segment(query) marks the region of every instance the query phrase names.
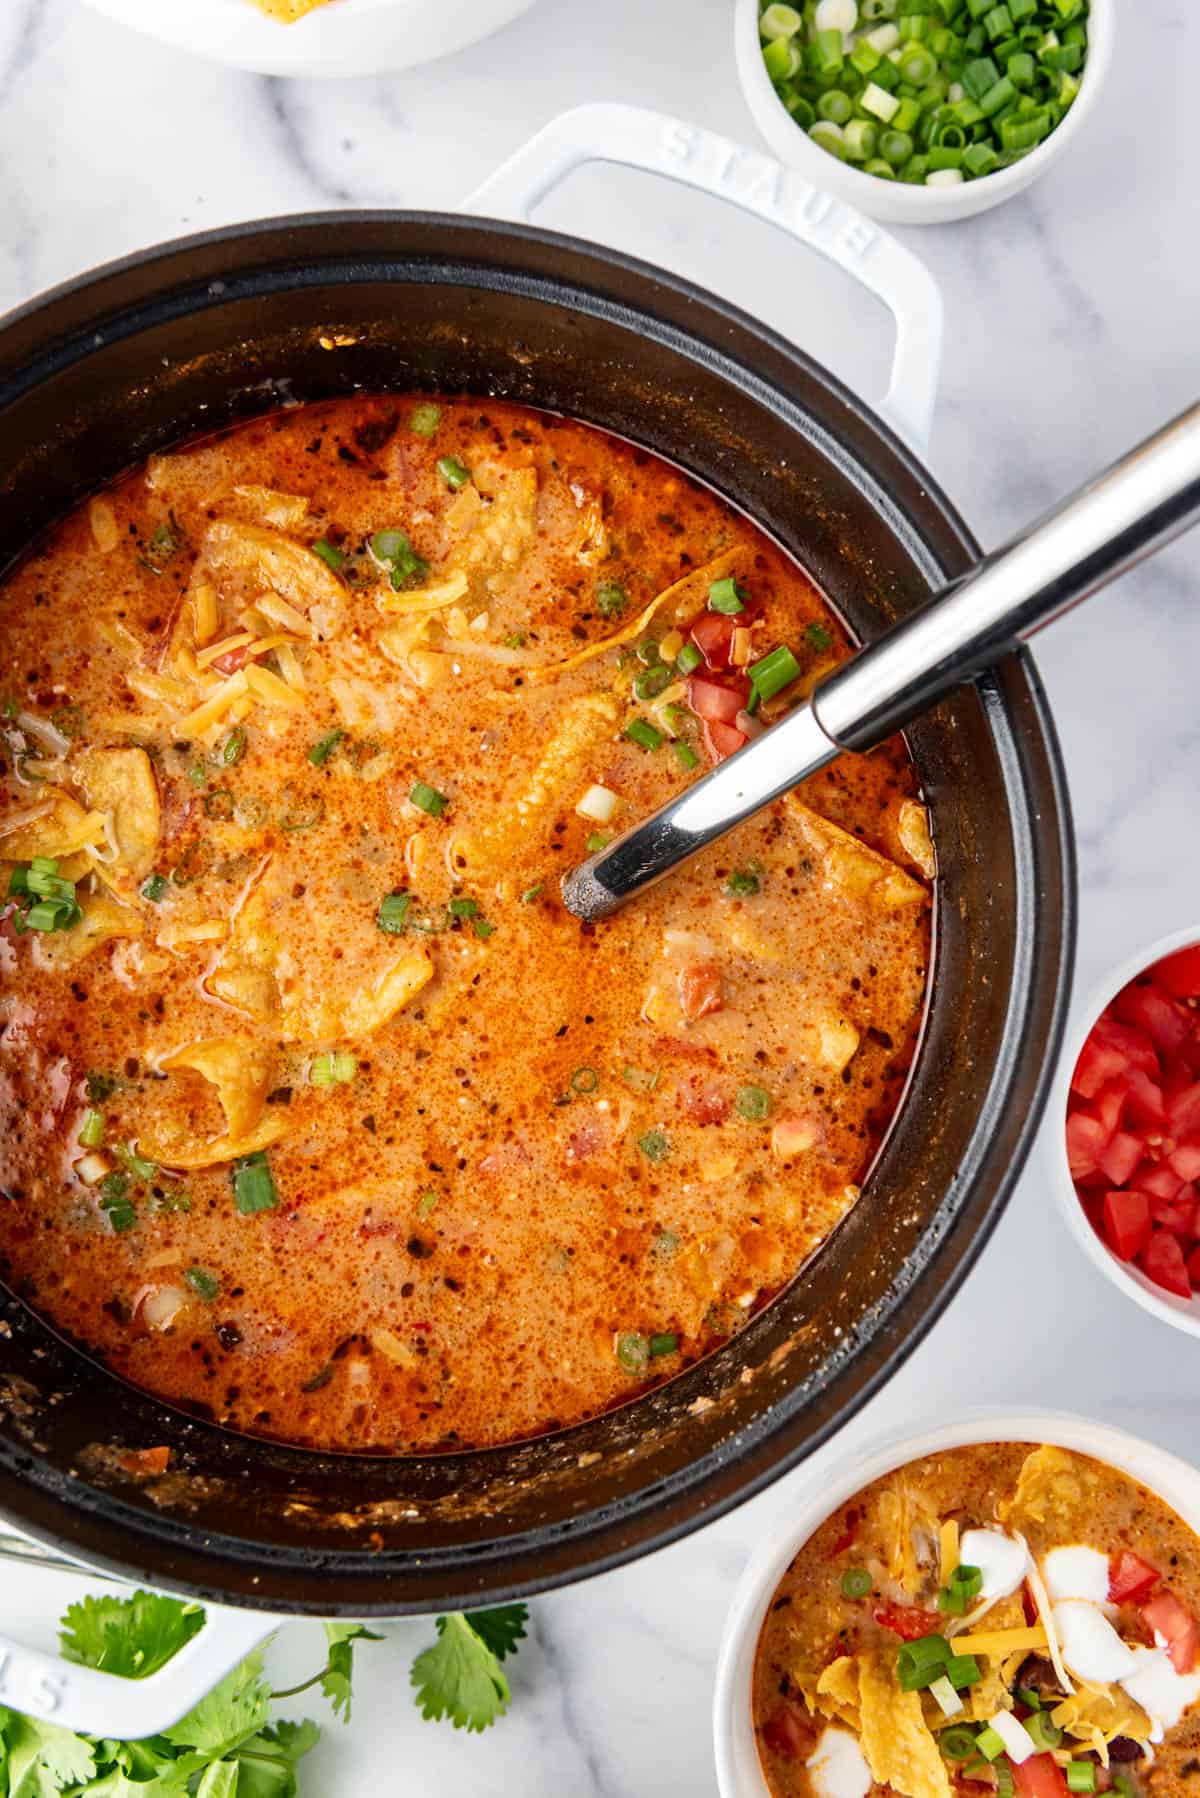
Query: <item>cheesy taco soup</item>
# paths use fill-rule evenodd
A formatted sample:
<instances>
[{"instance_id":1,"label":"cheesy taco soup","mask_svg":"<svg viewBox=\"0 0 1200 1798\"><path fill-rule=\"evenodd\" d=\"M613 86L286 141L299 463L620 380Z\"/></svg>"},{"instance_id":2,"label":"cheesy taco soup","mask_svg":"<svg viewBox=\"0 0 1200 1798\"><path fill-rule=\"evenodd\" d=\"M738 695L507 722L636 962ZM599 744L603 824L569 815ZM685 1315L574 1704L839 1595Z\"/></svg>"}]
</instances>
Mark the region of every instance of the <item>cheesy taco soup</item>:
<instances>
[{"instance_id":1,"label":"cheesy taco soup","mask_svg":"<svg viewBox=\"0 0 1200 1798\"><path fill-rule=\"evenodd\" d=\"M754 1719L762 1770L774 1798L859 1798L890 1791L904 1798L950 1798L995 1792L1006 1798L1056 1798L1100 1792L1179 1798L1200 1776L1200 1539L1164 1502L1128 1475L1096 1460L1058 1447L1013 1443L961 1447L926 1457L876 1481L828 1518L796 1555L771 1601L758 1643L754 1679Z\"/></svg>"},{"instance_id":2,"label":"cheesy taco soup","mask_svg":"<svg viewBox=\"0 0 1200 1798\"><path fill-rule=\"evenodd\" d=\"M288 410L148 463L66 520L0 588L4 749L0 1255L10 1283L33 1307L131 1381L206 1418L306 1445L390 1453L502 1442L590 1417L670 1375L733 1333L804 1264L853 1204L898 1100L918 1031L928 967L933 851L904 744L839 762L608 923L583 926L559 903L559 878L600 841L662 802L806 693L849 649L842 629L802 570L718 499L649 455L580 424L498 402L390 396Z\"/></svg>"}]
</instances>

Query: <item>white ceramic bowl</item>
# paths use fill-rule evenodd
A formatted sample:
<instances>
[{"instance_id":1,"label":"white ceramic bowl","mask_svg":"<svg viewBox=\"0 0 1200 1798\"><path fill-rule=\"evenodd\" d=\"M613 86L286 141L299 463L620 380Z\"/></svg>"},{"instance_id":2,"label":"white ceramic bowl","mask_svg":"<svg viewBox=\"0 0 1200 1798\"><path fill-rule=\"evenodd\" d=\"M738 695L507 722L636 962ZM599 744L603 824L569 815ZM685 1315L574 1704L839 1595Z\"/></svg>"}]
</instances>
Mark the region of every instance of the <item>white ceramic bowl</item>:
<instances>
[{"instance_id":1,"label":"white ceramic bowl","mask_svg":"<svg viewBox=\"0 0 1200 1798\"><path fill-rule=\"evenodd\" d=\"M100 13L186 51L252 72L289 77L354 77L414 66L459 50L482 39L527 10L535 0L472 0L469 5L449 6L441 0L337 0L288 25L268 17L247 0L87 0Z\"/></svg>"},{"instance_id":2,"label":"white ceramic bowl","mask_svg":"<svg viewBox=\"0 0 1200 1798\"><path fill-rule=\"evenodd\" d=\"M950 1448L995 1442L1045 1443L1087 1454L1121 1469L1155 1492L1200 1535L1200 1472L1165 1451L1110 1426L1076 1416L1035 1409L1018 1413L984 1411L915 1435L894 1436L862 1451L826 1450L811 1463L809 1481L747 1566L728 1614L717 1667L714 1701L714 1742L720 1798L770 1798L759 1762L752 1720L752 1677L758 1638L769 1603L786 1569L799 1548L829 1516L871 1482L915 1459Z\"/></svg>"},{"instance_id":3,"label":"white ceramic bowl","mask_svg":"<svg viewBox=\"0 0 1200 1798\"><path fill-rule=\"evenodd\" d=\"M1111 59L1118 0L1090 0L1089 46L1078 95L1062 123L1041 145L1014 165L987 177L946 188L908 185L869 175L821 150L794 121L780 100L763 63L758 27L759 0L736 0L735 48L742 89L759 129L780 159L805 175L816 188L826 190L879 221L904 224L927 224L965 219L1006 201L1032 184L1077 137L1096 106Z\"/></svg>"},{"instance_id":4,"label":"white ceramic bowl","mask_svg":"<svg viewBox=\"0 0 1200 1798\"><path fill-rule=\"evenodd\" d=\"M1132 1264L1120 1261L1096 1234L1083 1209L1070 1174L1065 1131L1070 1082L1080 1050L1099 1014L1128 982L1168 954L1200 942L1200 927L1193 925L1149 944L1106 977L1076 1016L1065 1043L1045 1123L1055 1174L1056 1191L1071 1231L1089 1258L1119 1289L1153 1315L1191 1335L1200 1337L1200 1296L1184 1299L1164 1291Z\"/></svg>"}]
</instances>

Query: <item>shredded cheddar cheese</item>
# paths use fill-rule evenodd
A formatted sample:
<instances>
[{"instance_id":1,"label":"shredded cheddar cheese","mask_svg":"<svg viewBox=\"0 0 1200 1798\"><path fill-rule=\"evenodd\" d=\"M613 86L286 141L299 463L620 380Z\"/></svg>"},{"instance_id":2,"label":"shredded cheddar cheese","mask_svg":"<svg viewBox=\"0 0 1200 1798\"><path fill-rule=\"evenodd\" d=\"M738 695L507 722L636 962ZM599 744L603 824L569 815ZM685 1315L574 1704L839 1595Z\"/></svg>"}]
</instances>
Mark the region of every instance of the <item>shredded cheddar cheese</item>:
<instances>
[{"instance_id":1,"label":"shredded cheddar cheese","mask_svg":"<svg viewBox=\"0 0 1200 1798\"><path fill-rule=\"evenodd\" d=\"M1030 1652L1047 1647L1047 1632L1041 1624L1020 1628L980 1632L960 1635L954 1638L955 1653L961 1655L982 1655L1000 1657L1019 1651Z\"/></svg>"}]
</instances>

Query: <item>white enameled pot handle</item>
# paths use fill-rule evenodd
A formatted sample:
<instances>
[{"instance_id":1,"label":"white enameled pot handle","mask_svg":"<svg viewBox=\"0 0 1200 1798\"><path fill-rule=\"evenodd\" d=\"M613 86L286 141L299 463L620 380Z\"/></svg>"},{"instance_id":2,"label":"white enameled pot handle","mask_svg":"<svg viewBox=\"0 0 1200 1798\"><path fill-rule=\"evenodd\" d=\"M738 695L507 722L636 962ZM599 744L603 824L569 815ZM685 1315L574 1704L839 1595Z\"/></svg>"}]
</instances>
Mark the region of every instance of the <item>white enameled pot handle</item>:
<instances>
[{"instance_id":1,"label":"white enameled pot handle","mask_svg":"<svg viewBox=\"0 0 1200 1798\"><path fill-rule=\"evenodd\" d=\"M277 1626L279 1620L264 1613L205 1605L205 1625L162 1669L143 1679L134 1679L75 1664L0 1634L0 1704L76 1732L118 1739L140 1739L161 1732L178 1721ZM66 1570L53 1565L44 1572L49 1581ZM72 1584L88 1573L82 1566L73 1573Z\"/></svg>"},{"instance_id":2,"label":"white enameled pot handle","mask_svg":"<svg viewBox=\"0 0 1200 1798\"><path fill-rule=\"evenodd\" d=\"M940 361L943 309L940 291L926 267L894 238L870 220L769 157L708 130L656 111L615 103L593 103L556 117L507 161L464 203L464 210L487 216L521 220L574 169L589 162L607 161L662 175L723 199L765 219L831 260L884 302L895 320L896 337L890 383L879 409L912 447L923 454L928 446Z\"/></svg>"}]
</instances>

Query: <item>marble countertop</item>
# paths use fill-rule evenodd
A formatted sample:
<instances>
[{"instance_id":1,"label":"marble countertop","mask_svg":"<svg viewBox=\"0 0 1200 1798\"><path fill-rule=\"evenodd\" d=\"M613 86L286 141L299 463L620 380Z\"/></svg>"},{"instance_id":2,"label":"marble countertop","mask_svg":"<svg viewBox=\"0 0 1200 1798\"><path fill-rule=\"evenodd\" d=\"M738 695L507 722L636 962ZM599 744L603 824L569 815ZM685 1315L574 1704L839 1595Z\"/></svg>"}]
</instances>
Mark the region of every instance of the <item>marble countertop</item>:
<instances>
[{"instance_id":1,"label":"marble countertop","mask_svg":"<svg viewBox=\"0 0 1200 1798\"><path fill-rule=\"evenodd\" d=\"M729 0L545 0L497 37L431 67L359 82L277 82L186 59L109 24L73 0L5 0L0 10L0 309L93 264L174 235L261 215L343 206L451 207L552 114L589 99L622 99L660 107L754 143L734 71ZM989 546L1196 397L1200 263L1182 173L1194 165L1194 111L1181 73L1200 57L1200 12L1183 0L1136 0L1102 108L1070 155L1026 195L974 222L900 234L929 263L947 299L947 346L930 465ZM422 1722L408 1699L407 1663L432 1632L429 1622L400 1622L364 1651L354 1724L329 1724L304 1789L345 1798L392 1792L629 1798L715 1792L710 1745L710 1686L726 1606L750 1548L816 1476L809 1463L742 1510L648 1561L534 1601L531 1640L514 1665L512 1713L483 1739ZM1077 819L1081 874L1080 991L1149 939L1200 917L1197 804L1200 539L1182 543L1056 628L1037 651L1063 740ZM1186 1452L1200 1418L1200 1347L1126 1304L1081 1258L1055 1211L1043 1140L986 1255L930 1338L837 1444L969 1405L1034 1402L1099 1413ZM889 349L883 316L825 265L715 201L621 171L588 169L549 201L538 219L664 262L787 330L868 396L880 392ZM47 1574L6 1573L5 1629L45 1632ZM279 1651L296 1664L316 1653L316 1626L288 1624Z\"/></svg>"}]
</instances>

